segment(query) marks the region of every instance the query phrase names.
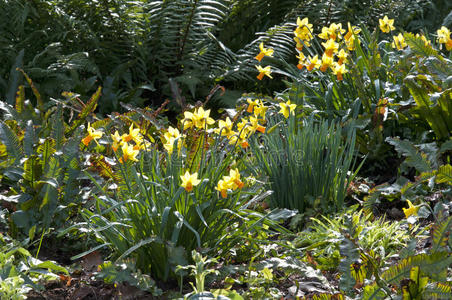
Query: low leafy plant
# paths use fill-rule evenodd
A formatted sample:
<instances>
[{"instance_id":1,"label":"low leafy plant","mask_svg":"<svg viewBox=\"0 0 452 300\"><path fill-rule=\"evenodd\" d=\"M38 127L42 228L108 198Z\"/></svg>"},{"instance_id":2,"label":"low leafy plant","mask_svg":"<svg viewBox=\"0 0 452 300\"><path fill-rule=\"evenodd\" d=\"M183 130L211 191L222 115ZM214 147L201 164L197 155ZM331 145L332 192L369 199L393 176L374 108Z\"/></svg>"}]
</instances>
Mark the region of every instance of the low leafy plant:
<instances>
[{"instance_id":1,"label":"low leafy plant","mask_svg":"<svg viewBox=\"0 0 452 300\"><path fill-rule=\"evenodd\" d=\"M33 257L28 251L15 241L8 236L0 234L0 300L19 300L26 299L26 294L33 288L38 289L42 288L39 282L44 280L59 279L58 273L70 274L66 269L51 261L42 261Z\"/></svg>"},{"instance_id":2,"label":"low leafy plant","mask_svg":"<svg viewBox=\"0 0 452 300\"><path fill-rule=\"evenodd\" d=\"M342 258L340 250L341 242L344 233L347 228L346 219L349 218L354 229L355 237L361 248L374 252L382 262L393 255L399 252L402 248L406 246L410 239L410 233L404 228L403 223L392 221L386 221L383 217L372 221L369 216L364 216L362 211L352 212L354 208L350 208L349 215L340 215L334 218L328 218L323 215L322 219L311 218L312 224L305 230L298 234L300 235L293 242L295 246L309 253L310 260L321 270L336 269Z\"/></svg>"}]
</instances>

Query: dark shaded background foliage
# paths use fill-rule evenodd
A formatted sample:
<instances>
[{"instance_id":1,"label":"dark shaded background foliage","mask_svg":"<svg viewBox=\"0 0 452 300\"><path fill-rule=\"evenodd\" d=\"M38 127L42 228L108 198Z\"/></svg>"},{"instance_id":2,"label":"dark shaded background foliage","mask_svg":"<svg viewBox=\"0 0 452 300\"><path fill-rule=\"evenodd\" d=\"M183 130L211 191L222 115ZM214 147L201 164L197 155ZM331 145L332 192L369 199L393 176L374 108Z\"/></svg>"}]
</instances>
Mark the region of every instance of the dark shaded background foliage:
<instances>
[{"instance_id":1,"label":"dark shaded background foliage","mask_svg":"<svg viewBox=\"0 0 452 300\"><path fill-rule=\"evenodd\" d=\"M84 95L92 94L99 85L104 86L99 108L101 113L121 110L120 101L140 105L160 105L166 98L174 96L168 83L172 77L188 101L203 100L216 83L220 83L228 89L223 96L215 95L210 104L216 106L232 106L241 93L251 89L269 93L282 87L281 80L274 80L263 87L256 82L254 65L258 44L262 41L274 47L278 56L288 61L295 60L292 39L293 24L297 17L308 17L315 27L335 22L365 23L371 27L378 22L378 18L386 14L396 19L396 25L415 32L426 28L430 33L442 25L451 24L451 2L444 0L357 1L265 0L242 0L190 1L184 0L156 1L98 0L94 1L76 0L31 1L21 0L6 0L0 3L0 65L0 99L13 103L16 87L24 81L15 68L22 67L35 82L45 99L59 98L62 91L71 91ZM178 106L174 104L170 108L178 111Z\"/></svg>"}]
</instances>

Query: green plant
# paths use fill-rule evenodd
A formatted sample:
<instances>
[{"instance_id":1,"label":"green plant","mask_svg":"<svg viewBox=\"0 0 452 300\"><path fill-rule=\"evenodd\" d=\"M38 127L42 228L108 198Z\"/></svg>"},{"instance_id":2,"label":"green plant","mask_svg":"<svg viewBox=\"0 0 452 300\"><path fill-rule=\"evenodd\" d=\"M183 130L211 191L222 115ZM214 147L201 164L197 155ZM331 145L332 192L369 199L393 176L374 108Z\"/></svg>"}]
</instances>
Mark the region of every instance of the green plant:
<instances>
[{"instance_id":1,"label":"green plant","mask_svg":"<svg viewBox=\"0 0 452 300\"><path fill-rule=\"evenodd\" d=\"M325 120L317 121L311 118L299 124L296 118L290 118L287 126L285 123L274 125L278 120L274 118L270 124L275 126L259 139L253 139L250 145L254 156L249 160L249 165L256 174L262 174L267 177L269 188L274 192L270 199L270 206L275 207L297 209L301 213L306 213L310 210L325 212L339 210L343 208L348 182L354 176L349 174L353 163L355 136L354 129L346 129L345 140L343 140L340 128L335 124L329 124Z\"/></svg>"},{"instance_id":2,"label":"green plant","mask_svg":"<svg viewBox=\"0 0 452 300\"><path fill-rule=\"evenodd\" d=\"M8 236L0 234L0 300L8 300L12 299L17 300L26 299L26 293L33 288L42 288L39 283L40 281L59 278L58 273L69 274L67 270L51 261L42 261L32 257L28 251Z\"/></svg>"},{"instance_id":3,"label":"green plant","mask_svg":"<svg viewBox=\"0 0 452 300\"><path fill-rule=\"evenodd\" d=\"M0 123L1 158L2 184L8 188L2 200L13 206L14 211L11 216L12 223L11 230L14 234L21 232L29 236L30 240L34 239L35 233L41 233L41 239L49 228L55 226L59 227L80 208L82 201L79 192L81 182L79 178L81 170L80 163L80 142L82 133L79 127L94 110L100 94L100 88L80 112L72 123L66 124L64 120L64 113L62 104L56 106L46 105L40 100L41 96L28 76L24 73L37 99L37 109L25 98L24 87L20 85L14 107L4 102L0 102L0 109L4 111L3 119Z\"/></svg>"},{"instance_id":4,"label":"green plant","mask_svg":"<svg viewBox=\"0 0 452 300\"><path fill-rule=\"evenodd\" d=\"M342 258L340 252L341 238L348 225L346 222L348 217L354 229L354 234L353 238L357 240L360 247L368 251L373 251L382 263L389 257L397 253L407 244L410 239L409 232L404 229L402 223L394 221L387 221L383 218L373 220L368 216L363 216L363 211L359 211L348 214L343 214L333 218L328 218L324 216L322 219L311 218L312 223L306 230L302 231L299 235L293 242L295 246L309 252L311 257L316 263L318 269L335 269L339 264Z\"/></svg>"},{"instance_id":5,"label":"green plant","mask_svg":"<svg viewBox=\"0 0 452 300\"><path fill-rule=\"evenodd\" d=\"M191 141L186 148L176 146L181 143L182 137L174 140L173 151L163 153L151 145L146 146L146 151L142 151L136 162L126 160L124 155L113 165L107 164L114 174L107 177L107 181L103 183L96 173L86 173L98 189L93 190L92 195L96 200L95 211L86 209L82 212L86 222L79 224L78 227L89 228L103 244L96 248L108 246L113 250L112 256L118 260L130 256L135 260L138 269L152 274L153 278L166 280L170 277L174 277L174 268L178 265L186 265L189 259L187 255L196 248L208 253L214 251L226 256L228 252L238 240L245 238L249 232L256 232L262 224L275 224L269 216L246 209L244 205L249 196L246 190L237 189L232 194L221 195L216 191L217 183L228 170L232 171L234 159L239 159L234 149L224 139L217 136L213 139L203 130L196 130L190 135ZM191 174L192 186L187 183L186 172ZM114 183L113 190L108 189ZM200 181L194 180L197 175ZM237 171L236 176L241 176ZM240 181L240 177L235 178Z\"/></svg>"},{"instance_id":6,"label":"green plant","mask_svg":"<svg viewBox=\"0 0 452 300\"><path fill-rule=\"evenodd\" d=\"M216 263L218 261L215 259L204 257L199 253L194 250L191 252L194 265L177 266L175 272L183 274L181 271L186 270L191 270L190 275L194 276L195 280L195 286L191 281L190 283L193 289L193 292L184 296L190 298L192 294L195 299L197 294L205 292L205 279L207 275L212 274L218 274L217 270L210 269L206 269L207 265L212 263Z\"/></svg>"}]
</instances>

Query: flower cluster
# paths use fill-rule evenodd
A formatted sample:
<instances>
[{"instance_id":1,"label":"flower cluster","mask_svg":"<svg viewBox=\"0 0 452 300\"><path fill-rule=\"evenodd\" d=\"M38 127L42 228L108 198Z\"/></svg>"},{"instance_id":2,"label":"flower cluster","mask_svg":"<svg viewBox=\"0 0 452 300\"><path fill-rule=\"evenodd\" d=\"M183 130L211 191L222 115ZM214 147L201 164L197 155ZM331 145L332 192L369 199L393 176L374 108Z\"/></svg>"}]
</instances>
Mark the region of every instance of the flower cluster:
<instances>
[{"instance_id":1,"label":"flower cluster","mask_svg":"<svg viewBox=\"0 0 452 300\"><path fill-rule=\"evenodd\" d=\"M112 146L113 151L117 152L120 147L123 156L118 160L123 163L129 160L132 161L138 161L137 157L141 149L150 149L150 143L144 140L139 128L134 128L133 122L129 128L129 132L122 135L119 135L118 131L111 135L112 141L113 141Z\"/></svg>"},{"instance_id":2,"label":"flower cluster","mask_svg":"<svg viewBox=\"0 0 452 300\"><path fill-rule=\"evenodd\" d=\"M265 48L263 42L261 42L259 46L260 52L255 58L256 59L260 62L266 56L273 57L274 50L271 48ZM256 67L259 72L257 76L258 80L262 80L264 76L266 76L272 79L271 72L271 67L269 66L263 67L259 65L254 66Z\"/></svg>"},{"instance_id":3,"label":"flower cluster","mask_svg":"<svg viewBox=\"0 0 452 300\"><path fill-rule=\"evenodd\" d=\"M226 198L228 190L230 190L235 191L235 190L243 188L244 184L241 180L240 175L240 173L237 168L235 169L231 169L228 176L223 176L223 177L218 183L215 189L220 192L222 198Z\"/></svg>"},{"instance_id":4,"label":"flower cluster","mask_svg":"<svg viewBox=\"0 0 452 300\"><path fill-rule=\"evenodd\" d=\"M302 51L304 45L309 48L310 44L309 41L313 38L311 34L307 35L307 31L312 32L312 24L309 24L308 19L306 18L302 20L298 19L297 22L298 27L294 32L297 50L298 52L297 58L299 62L297 66L301 71L305 66L308 71L317 70L324 72L331 70L338 80L343 80L343 74L348 72L346 65L348 60L349 52L355 50L355 43L356 35L360 32L359 28L352 26L348 23L348 31L342 28L342 24L331 23L329 27L323 27L321 33L317 36L325 42L321 43L325 51L320 59L318 55L306 57Z\"/></svg>"}]
</instances>

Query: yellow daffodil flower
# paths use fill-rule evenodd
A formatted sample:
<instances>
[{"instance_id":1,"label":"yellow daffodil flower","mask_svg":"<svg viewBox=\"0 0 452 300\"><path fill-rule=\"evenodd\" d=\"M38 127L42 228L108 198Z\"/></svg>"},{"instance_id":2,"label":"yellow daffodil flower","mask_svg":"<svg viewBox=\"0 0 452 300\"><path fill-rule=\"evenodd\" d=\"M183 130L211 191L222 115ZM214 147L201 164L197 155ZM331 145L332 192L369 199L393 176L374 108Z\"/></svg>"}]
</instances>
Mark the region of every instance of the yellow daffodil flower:
<instances>
[{"instance_id":1,"label":"yellow daffodil flower","mask_svg":"<svg viewBox=\"0 0 452 300\"><path fill-rule=\"evenodd\" d=\"M142 142L143 138L143 137L140 132L140 129L138 128L133 129L134 125L133 122L129 128L129 133L127 134L122 135L122 141L125 143L127 143L131 141L132 139L135 143L139 144Z\"/></svg>"},{"instance_id":2,"label":"yellow daffodil flower","mask_svg":"<svg viewBox=\"0 0 452 300\"><path fill-rule=\"evenodd\" d=\"M394 19L388 19L387 15L386 17L385 15L383 19L379 19L379 26L382 32L387 33L388 33L396 28L392 25L394 24Z\"/></svg>"},{"instance_id":3,"label":"yellow daffodil flower","mask_svg":"<svg viewBox=\"0 0 452 300\"><path fill-rule=\"evenodd\" d=\"M195 118L194 122L196 127L200 129L206 129L204 128L208 125L211 125L215 123L214 119L210 117L210 109L206 110L203 109L203 107L199 107L195 112Z\"/></svg>"},{"instance_id":4,"label":"yellow daffodil flower","mask_svg":"<svg viewBox=\"0 0 452 300\"><path fill-rule=\"evenodd\" d=\"M334 62L333 57L330 56L325 53L324 53L322 57L321 65L320 67L320 71L325 72L328 68L332 66Z\"/></svg>"},{"instance_id":5,"label":"yellow daffodil flower","mask_svg":"<svg viewBox=\"0 0 452 300\"><path fill-rule=\"evenodd\" d=\"M446 48L448 51L452 50L452 40L450 37L451 33L449 29L447 27L443 26L438 30L437 29L438 41L441 44L445 44Z\"/></svg>"},{"instance_id":6,"label":"yellow daffodil flower","mask_svg":"<svg viewBox=\"0 0 452 300\"><path fill-rule=\"evenodd\" d=\"M307 65L306 66L307 70L310 71L314 69L318 69L320 67L321 63L321 62L318 57L318 55L313 56L315 57L311 57L313 58L308 57L309 64Z\"/></svg>"},{"instance_id":7,"label":"yellow daffodil flower","mask_svg":"<svg viewBox=\"0 0 452 300\"><path fill-rule=\"evenodd\" d=\"M121 159L120 157L120 162L123 163L129 160L134 161L138 161L138 159L136 158L139 153L139 150L136 149L135 150L133 145L129 145L126 141L121 147L122 153L123 155Z\"/></svg>"},{"instance_id":8,"label":"yellow daffodil flower","mask_svg":"<svg viewBox=\"0 0 452 300\"><path fill-rule=\"evenodd\" d=\"M347 58L348 56L347 51L346 53L344 49L342 49L338 52L337 56L338 60L338 64L341 65L347 63Z\"/></svg>"},{"instance_id":9,"label":"yellow daffodil flower","mask_svg":"<svg viewBox=\"0 0 452 300\"><path fill-rule=\"evenodd\" d=\"M227 192L231 187L229 182L222 179L220 179L216 187L215 186L215 190L219 191L223 199L227 197Z\"/></svg>"},{"instance_id":10,"label":"yellow daffodil flower","mask_svg":"<svg viewBox=\"0 0 452 300\"><path fill-rule=\"evenodd\" d=\"M192 174L189 173L189 171L186 171L184 175L180 177L182 181L181 185L187 192L191 192L192 191L194 186L196 186L201 182L198 178L198 173L196 172Z\"/></svg>"},{"instance_id":11,"label":"yellow daffodil flower","mask_svg":"<svg viewBox=\"0 0 452 300\"><path fill-rule=\"evenodd\" d=\"M281 108L279 112L279 113L283 114L285 118L288 118L290 113L291 114L293 115L295 114L294 112L296 108L297 105L295 104L291 104L291 101L289 100L285 103L283 102L279 104Z\"/></svg>"},{"instance_id":12,"label":"yellow daffodil flower","mask_svg":"<svg viewBox=\"0 0 452 300\"><path fill-rule=\"evenodd\" d=\"M240 173L237 168L235 169L231 169L229 175L230 176L225 176L224 179L230 183L230 185L234 190L238 188L240 189L243 188L244 184L241 180L240 175L241 177Z\"/></svg>"},{"instance_id":13,"label":"yellow daffodil flower","mask_svg":"<svg viewBox=\"0 0 452 300\"><path fill-rule=\"evenodd\" d=\"M345 67L345 65L344 64L334 63L332 68L333 72L337 77L337 80L342 81L343 79L343 74L347 73L348 71Z\"/></svg>"},{"instance_id":14,"label":"yellow daffodil flower","mask_svg":"<svg viewBox=\"0 0 452 300\"><path fill-rule=\"evenodd\" d=\"M90 126L90 123L88 123L88 125L87 129L88 135L84 138L82 139L82 143L86 146L88 146L93 139L97 144L97 139L99 139L102 137L103 133L102 131L96 130Z\"/></svg>"},{"instance_id":15,"label":"yellow daffodil flower","mask_svg":"<svg viewBox=\"0 0 452 300\"><path fill-rule=\"evenodd\" d=\"M393 36L393 40L392 44L391 44L393 48L397 48L399 50L403 50L407 45L403 36L400 32L398 35L399 36Z\"/></svg>"},{"instance_id":16,"label":"yellow daffodil flower","mask_svg":"<svg viewBox=\"0 0 452 300\"><path fill-rule=\"evenodd\" d=\"M182 136L177 128L173 128L171 125L167 130L164 135L165 140L168 141L172 138L176 139L177 138L182 137Z\"/></svg>"},{"instance_id":17,"label":"yellow daffodil flower","mask_svg":"<svg viewBox=\"0 0 452 300\"><path fill-rule=\"evenodd\" d=\"M302 21L300 18L297 18L297 27L294 32L295 37L294 38L295 42L297 43L296 48L301 51L303 47L305 44L308 48L310 45L309 41L313 39L312 32L312 28L313 28L312 24L309 24L308 18L304 18Z\"/></svg>"},{"instance_id":18,"label":"yellow daffodil flower","mask_svg":"<svg viewBox=\"0 0 452 300\"><path fill-rule=\"evenodd\" d=\"M223 136L230 137L233 133L234 135L234 131L232 130L233 124L229 117L227 117L225 121L221 120L219 120L219 124L217 129L214 130L215 133L220 134Z\"/></svg>"},{"instance_id":19,"label":"yellow daffodil flower","mask_svg":"<svg viewBox=\"0 0 452 300\"><path fill-rule=\"evenodd\" d=\"M259 116L265 121L266 112L268 109L268 107L264 105L263 101L261 100L260 99L258 105L254 107L254 113L255 117L259 117Z\"/></svg>"},{"instance_id":20,"label":"yellow daffodil flower","mask_svg":"<svg viewBox=\"0 0 452 300\"><path fill-rule=\"evenodd\" d=\"M348 23L348 31L346 35L344 37L345 43L347 47L348 50L351 51L355 50L355 36L361 32L361 29L355 26L352 27L350 23ZM359 41L361 40L357 39L358 44L361 42Z\"/></svg>"},{"instance_id":21,"label":"yellow daffodil flower","mask_svg":"<svg viewBox=\"0 0 452 300\"><path fill-rule=\"evenodd\" d=\"M254 106L258 105L258 101L260 100L257 99L253 100L251 99L247 99L248 104L247 111L249 113L253 113L254 109Z\"/></svg>"},{"instance_id":22,"label":"yellow daffodil flower","mask_svg":"<svg viewBox=\"0 0 452 300\"><path fill-rule=\"evenodd\" d=\"M341 35L346 32L344 31L346 30L342 29L342 24L331 23L329 27L324 27L322 28L322 32L318 35L319 37L325 40L327 40L331 39L335 41L337 38L341 38Z\"/></svg>"},{"instance_id":23,"label":"yellow daffodil flower","mask_svg":"<svg viewBox=\"0 0 452 300\"><path fill-rule=\"evenodd\" d=\"M252 125L248 128L250 128L250 133L254 133L254 132L258 131L262 133L265 133L265 127L259 124L259 120L257 118L250 116L249 119L249 123Z\"/></svg>"},{"instance_id":24,"label":"yellow daffodil flower","mask_svg":"<svg viewBox=\"0 0 452 300\"><path fill-rule=\"evenodd\" d=\"M271 75L271 66L267 66L263 68L263 67L257 65L255 66L259 72L259 75L256 77L260 80L262 80L265 74L266 77L267 76L272 79L273 77Z\"/></svg>"},{"instance_id":25,"label":"yellow daffodil flower","mask_svg":"<svg viewBox=\"0 0 452 300\"><path fill-rule=\"evenodd\" d=\"M338 50L339 46L340 45L333 40L334 39L330 39L326 42L325 42L320 43L324 46L325 50L325 54L330 57L332 57Z\"/></svg>"},{"instance_id":26,"label":"yellow daffodil flower","mask_svg":"<svg viewBox=\"0 0 452 300\"><path fill-rule=\"evenodd\" d=\"M263 58L265 56L273 57L274 49L270 48L264 48L264 45L262 41L259 46L260 52L255 58L260 62Z\"/></svg>"},{"instance_id":27,"label":"yellow daffodil flower","mask_svg":"<svg viewBox=\"0 0 452 300\"><path fill-rule=\"evenodd\" d=\"M304 67L306 59L305 55L301 52L300 51L298 56L295 57L299 60L298 61L297 68L301 70Z\"/></svg>"},{"instance_id":28,"label":"yellow daffodil flower","mask_svg":"<svg viewBox=\"0 0 452 300\"><path fill-rule=\"evenodd\" d=\"M414 206L411 202L410 200L407 200L409 208L403 208L403 211L406 217L407 218L408 218L413 215L417 216L417 213L420 207L421 206Z\"/></svg>"},{"instance_id":29,"label":"yellow daffodil flower","mask_svg":"<svg viewBox=\"0 0 452 300\"><path fill-rule=\"evenodd\" d=\"M120 146L123 144L122 139L118 132L119 131L115 131L115 133L110 135L113 141L112 148L115 153L119 147Z\"/></svg>"}]
</instances>

